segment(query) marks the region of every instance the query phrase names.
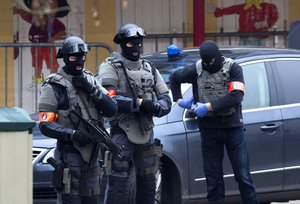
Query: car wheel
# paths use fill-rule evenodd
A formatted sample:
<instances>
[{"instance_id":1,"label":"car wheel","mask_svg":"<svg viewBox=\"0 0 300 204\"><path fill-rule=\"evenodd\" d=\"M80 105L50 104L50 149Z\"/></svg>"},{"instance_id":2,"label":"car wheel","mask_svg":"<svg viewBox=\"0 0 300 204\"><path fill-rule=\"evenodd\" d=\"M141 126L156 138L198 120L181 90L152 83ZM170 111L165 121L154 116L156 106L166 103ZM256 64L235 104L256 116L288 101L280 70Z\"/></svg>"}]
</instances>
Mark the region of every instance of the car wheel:
<instances>
[{"instance_id":1,"label":"car wheel","mask_svg":"<svg viewBox=\"0 0 300 204\"><path fill-rule=\"evenodd\" d=\"M170 160L166 158L162 158L160 167L158 172L156 175L157 180L156 191L156 197L155 204L181 204L181 185L179 173L174 164Z\"/></svg>"},{"instance_id":2,"label":"car wheel","mask_svg":"<svg viewBox=\"0 0 300 204\"><path fill-rule=\"evenodd\" d=\"M129 194L129 199L128 203L135 203L136 189L136 179L135 168L133 166L130 168L129 175L129 181L126 187L127 188L128 196Z\"/></svg>"},{"instance_id":3,"label":"car wheel","mask_svg":"<svg viewBox=\"0 0 300 204\"><path fill-rule=\"evenodd\" d=\"M156 187L155 200L155 204L161 204L161 193L162 183L161 168L162 170L161 165L161 164L160 162L158 170L155 176L156 178Z\"/></svg>"}]
</instances>

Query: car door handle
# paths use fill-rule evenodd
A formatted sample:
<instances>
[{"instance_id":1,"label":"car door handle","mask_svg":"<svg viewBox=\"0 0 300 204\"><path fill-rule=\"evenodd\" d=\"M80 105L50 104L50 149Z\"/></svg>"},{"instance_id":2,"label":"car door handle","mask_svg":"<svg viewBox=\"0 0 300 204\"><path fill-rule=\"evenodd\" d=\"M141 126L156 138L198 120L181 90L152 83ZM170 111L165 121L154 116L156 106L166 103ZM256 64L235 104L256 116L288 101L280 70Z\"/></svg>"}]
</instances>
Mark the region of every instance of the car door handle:
<instances>
[{"instance_id":1,"label":"car door handle","mask_svg":"<svg viewBox=\"0 0 300 204\"><path fill-rule=\"evenodd\" d=\"M281 122L277 122L279 123L267 124L262 126L259 128L263 131L273 131L278 129L282 124Z\"/></svg>"}]
</instances>

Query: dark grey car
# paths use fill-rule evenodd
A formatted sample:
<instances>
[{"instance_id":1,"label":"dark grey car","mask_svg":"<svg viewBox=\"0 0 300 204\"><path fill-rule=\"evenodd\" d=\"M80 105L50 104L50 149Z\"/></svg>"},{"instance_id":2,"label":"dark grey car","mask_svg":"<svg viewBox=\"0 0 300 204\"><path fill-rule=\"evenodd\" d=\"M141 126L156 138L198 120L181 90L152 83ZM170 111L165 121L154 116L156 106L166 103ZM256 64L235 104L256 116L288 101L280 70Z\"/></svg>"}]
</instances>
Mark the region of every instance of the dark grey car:
<instances>
[{"instance_id":1,"label":"dark grey car","mask_svg":"<svg viewBox=\"0 0 300 204\"><path fill-rule=\"evenodd\" d=\"M300 198L300 95L298 90L300 86L300 51L283 49L245 48L220 48L223 55L232 58L243 67L246 89L243 104L243 114L250 160L251 173L255 182L260 200L264 202L279 201ZM160 172L158 176L157 197L157 203L171 204L201 202L206 203L206 182L202 167L201 146L201 139L195 118L191 117L188 111L179 107L174 103L171 112L167 116L155 119L155 135L164 143L163 154ZM168 75L174 70L193 63L200 58L198 48L184 49L187 54L185 58L178 61L168 62L166 52L142 56L154 63L168 83ZM226 192L226 200L230 203L241 203L238 189L229 160L225 154L224 163L224 173ZM34 166L34 194L41 186L39 182L43 179L37 176L43 168L47 169L49 165L36 162ZM185 99L192 96L191 86L185 83L181 88ZM44 182L49 188L49 182Z\"/></svg>"}]
</instances>

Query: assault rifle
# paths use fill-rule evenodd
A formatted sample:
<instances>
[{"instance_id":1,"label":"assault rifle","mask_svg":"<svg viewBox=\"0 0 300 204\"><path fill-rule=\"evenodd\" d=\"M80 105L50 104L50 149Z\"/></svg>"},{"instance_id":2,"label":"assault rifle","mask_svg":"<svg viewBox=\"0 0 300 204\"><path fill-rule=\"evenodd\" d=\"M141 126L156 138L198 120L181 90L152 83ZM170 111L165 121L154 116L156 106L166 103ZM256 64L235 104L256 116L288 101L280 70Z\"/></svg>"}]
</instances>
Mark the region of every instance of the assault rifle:
<instances>
[{"instance_id":1,"label":"assault rifle","mask_svg":"<svg viewBox=\"0 0 300 204\"><path fill-rule=\"evenodd\" d=\"M103 126L97 126L93 124L93 121L84 119L78 112L77 113L74 107L71 107L69 111L70 116L72 114L78 118L80 122L82 122L85 127L90 131L91 131L91 134L89 134L90 139L95 143L99 144L103 143L108 149L111 153L121 159L123 158L122 152L122 148L115 143L111 138L109 134Z\"/></svg>"}]
</instances>

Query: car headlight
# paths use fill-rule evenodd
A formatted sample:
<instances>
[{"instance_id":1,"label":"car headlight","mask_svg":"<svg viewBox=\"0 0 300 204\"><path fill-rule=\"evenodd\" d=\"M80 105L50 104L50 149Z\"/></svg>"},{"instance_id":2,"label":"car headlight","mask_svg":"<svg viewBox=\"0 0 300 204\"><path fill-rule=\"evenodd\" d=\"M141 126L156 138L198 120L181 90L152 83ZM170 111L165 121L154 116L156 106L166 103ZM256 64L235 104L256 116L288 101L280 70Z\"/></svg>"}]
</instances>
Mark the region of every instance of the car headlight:
<instances>
[{"instance_id":1,"label":"car headlight","mask_svg":"<svg viewBox=\"0 0 300 204\"><path fill-rule=\"evenodd\" d=\"M54 154L55 148L53 148L49 151L48 152L44 157L42 161L43 164L44 162L44 164L48 163L47 160L48 158L53 157L54 159Z\"/></svg>"}]
</instances>

